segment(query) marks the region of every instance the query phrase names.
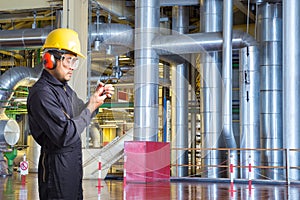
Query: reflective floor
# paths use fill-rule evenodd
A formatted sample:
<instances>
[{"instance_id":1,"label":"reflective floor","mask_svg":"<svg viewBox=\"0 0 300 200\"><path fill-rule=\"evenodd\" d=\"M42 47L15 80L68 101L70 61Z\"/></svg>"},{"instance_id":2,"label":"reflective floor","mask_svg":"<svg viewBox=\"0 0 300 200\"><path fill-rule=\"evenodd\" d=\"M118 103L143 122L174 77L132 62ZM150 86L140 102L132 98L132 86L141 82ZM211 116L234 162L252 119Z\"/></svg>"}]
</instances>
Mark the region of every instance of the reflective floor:
<instances>
[{"instance_id":1,"label":"reflective floor","mask_svg":"<svg viewBox=\"0 0 300 200\"><path fill-rule=\"evenodd\" d=\"M128 183L124 184L122 180L109 180L101 181L101 189L98 191L98 180L83 180L84 195L84 199L89 200L99 199L106 200L118 200L122 199L131 200L141 200L145 199L150 200L165 200L169 199L188 200L193 200L197 199L206 200L214 200L218 199L222 200L231 199L240 199L245 200L249 199L257 200L261 199L262 200L296 200L300 199L300 184L295 184L288 186L284 184L258 184L252 185L249 190L248 184L234 184L232 189L229 183L215 183L211 182L195 181L195 179L181 181L173 180L170 182L160 182L143 184L141 183ZM23 181L19 174L0 178L0 183L1 187L0 192L0 200L38 200L37 183L37 177L35 173L30 173Z\"/></svg>"}]
</instances>

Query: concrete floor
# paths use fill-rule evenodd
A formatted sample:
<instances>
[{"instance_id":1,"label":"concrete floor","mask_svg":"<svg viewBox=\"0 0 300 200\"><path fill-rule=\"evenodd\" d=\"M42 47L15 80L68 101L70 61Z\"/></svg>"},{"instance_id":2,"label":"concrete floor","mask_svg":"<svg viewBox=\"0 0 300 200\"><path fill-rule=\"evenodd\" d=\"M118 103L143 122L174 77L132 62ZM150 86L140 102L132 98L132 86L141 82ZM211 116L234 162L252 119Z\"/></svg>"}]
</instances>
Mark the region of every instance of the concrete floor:
<instances>
[{"instance_id":1,"label":"concrete floor","mask_svg":"<svg viewBox=\"0 0 300 200\"><path fill-rule=\"evenodd\" d=\"M128 183L124 184L122 180L101 180L101 191L97 190L98 180L83 180L84 198L86 200L119 200L123 199L130 200L141 200L145 199L150 200L166 200L170 199L179 200L193 200L197 199L204 200L213 200L240 199L245 200L249 199L260 200L296 200L300 199L300 184L295 184L288 186L284 184L274 184L271 182L268 184L258 184L252 185L251 190L249 190L248 184L234 184L233 192L230 187L230 183L218 183L198 181L192 178L181 181L172 179L171 182L160 182L143 184L141 183ZM37 174L33 173L28 174L25 180L20 179L22 178L16 173L11 176L3 177L0 178L0 200L38 200Z\"/></svg>"}]
</instances>

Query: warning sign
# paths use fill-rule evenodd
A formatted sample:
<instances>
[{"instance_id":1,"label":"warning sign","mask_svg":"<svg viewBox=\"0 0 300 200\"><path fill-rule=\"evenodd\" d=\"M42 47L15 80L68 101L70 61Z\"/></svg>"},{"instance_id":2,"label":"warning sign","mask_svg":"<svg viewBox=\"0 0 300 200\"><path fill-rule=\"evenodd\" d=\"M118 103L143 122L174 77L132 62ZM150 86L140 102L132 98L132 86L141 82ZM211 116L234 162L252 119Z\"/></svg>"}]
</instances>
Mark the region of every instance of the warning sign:
<instances>
[{"instance_id":1,"label":"warning sign","mask_svg":"<svg viewBox=\"0 0 300 200\"><path fill-rule=\"evenodd\" d=\"M28 162L27 161L24 161L20 162L20 174L23 175L27 175L28 173Z\"/></svg>"}]
</instances>

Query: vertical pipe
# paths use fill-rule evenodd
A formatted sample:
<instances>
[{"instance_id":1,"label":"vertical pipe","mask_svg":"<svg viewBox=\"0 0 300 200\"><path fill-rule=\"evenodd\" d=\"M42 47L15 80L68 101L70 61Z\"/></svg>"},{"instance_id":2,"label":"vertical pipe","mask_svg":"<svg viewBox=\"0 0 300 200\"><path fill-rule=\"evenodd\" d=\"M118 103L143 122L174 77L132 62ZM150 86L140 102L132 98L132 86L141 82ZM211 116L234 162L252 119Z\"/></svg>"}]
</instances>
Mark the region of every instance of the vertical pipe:
<instances>
[{"instance_id":1,"label":"vertical pipe","mask_svg":"<svg viewBox=\"0 0 300 200\"><path fill-rule=\"evenodd\" d=\"M63 10L56 10L56 18L54 27L57 28L61 28L62 27L63 15Z\"/></svg>"},{"instance_id":2,"label":"vertical pipe","mask_svg":"<svg viewBox=\"0 0 300 200\"><path fill-rule=\"evenodd\" d=\"M300 42L299 38L300 28L300 20L299 16L300 8L300 0L283 0L283 119L284 147L291 149L300 149L300 107L299 101L300 87ZM300 159L299 152L290 151L290 167L300 167ZM290 169L290 179L295 180L300 180L300 173L299 169Z\"/></svg>"},{"instance_id":3,"label":"vertical pipe","mask_svg":"<svg viewBox=\"0 0 300 200\"><path fill-rule=\"evenodd\" d=\"M260 148L260 127L259 121L260 111L259 104L260 98L259 94L260 90L260 84L259 61L259 51L257 46L251 46L240 49L240 67L239 71L240 83L240 135L240 148L248 148L255 149ZM248 165L249 156L251 156L252 166L260 166L260 152L258 151L248 150L250 151L240 151L240 162L243 167ZM240 172L241 178L245 179L248 178L248 168L242 168ZM259 168L253 168L253 174L252 178L256 179L259 178Z\"/></svg>"},{"instance_id":4,"label":"vertical pipe","mask_svg":"<svg viewBox=\"0 0 300 200\"><path fill-rule=\"evenodd\" d=\"M233 132L232 125L232 38L233 16L233 0L229 0L227 1L223 1L223 49L222 53L223 63L222 67L223 87L222 95L223 95L222 109L223 125L222 135L228 148L235 148L237 147ZM238 160L237 151L232 149L231 154L233 156L232 161L234 166L237 166ZM238 169L237 169L233 175L234 177L238 177Z\"/></svg>"},{"instance_id":5,"label":"vertical pipe","mask_svg":"<svg viewBox=\"0 0 300 200\"><path fill-rule=\"evenodd\" d=\"M261 53L260 65L261 75L260 82L261 80L261 93L260 91L261 99L261 142L262 148L273 149L278 149L283 148L283 130L282 123L283 125L282 112L282 5L278 3L274 4L265 3L258 5L258 32L257 34L260 45ZM283 166L283 151L262 151L262 165L269 166ZM283 180L283 169L274 169L270 168L264 173L268 178L276 180Z\"/></svg>"},{"instance_id":6,"label":"vertical pipe","mask_svg":"<svg viewBox=\"0 0 300 200\"><path fill-rule=\"evenodd\" d=\"M173 100L175 100L176 118L175 122L174 127L176 131L175 142L175 148L188 148L188 88L188 68L186 63L181 63L176 66L175 73L176 73L175 86L174 96ZM173 12L172 23L173 25L172 30L178 32L179 34L183 34L188 32L189 22L189 16L188 7L178 6L174 6L172 12ZM188 154L187 150L177 150L177 164L179 165L177 168L177 176L179 177L188 176L188 167L183 165L188 165ZM174 137L172 140L174 141Z\"/></svg>"},{"instance_id":7,"label":"vertical pipe","mask_svg":"<svg viewBox=\"0 0 300 200\"><path fill-rule=\"evenodd\" d=\"M200 100L201 130L202 146L204 149L213 148L220 148L220 138L222 126L221 109L222 109L221 92L221 60L222 58L220 52L206 52L200 54L199 72L201 77L200 82ZM222 0L200 0L200 32L217 32L222 30ZM202 177L215 178L220 177L219 168L215 167L206 167L210 165L217 165L222 163L221 152L214 150L203 150L201 153L202 162L204 166Z\"/></svg>"},{"instance_id":8,"label":"vertical pipe","mask_svg":"<svg viewBox=\"0 0 300 200\"><path fill-rule=\"evenodd\" d=\"M159 57L153 48L151 48L151 43L154 37L157 36L159 29L160 5L160 0L155 0L151 1L147 0L136 0L135 3L135 67L134 74L135 92L134 115L134 140L139 141L157 141L158 127L158 89L159 67L158 68L159 61Z\"/></svg>"}]
</instances>

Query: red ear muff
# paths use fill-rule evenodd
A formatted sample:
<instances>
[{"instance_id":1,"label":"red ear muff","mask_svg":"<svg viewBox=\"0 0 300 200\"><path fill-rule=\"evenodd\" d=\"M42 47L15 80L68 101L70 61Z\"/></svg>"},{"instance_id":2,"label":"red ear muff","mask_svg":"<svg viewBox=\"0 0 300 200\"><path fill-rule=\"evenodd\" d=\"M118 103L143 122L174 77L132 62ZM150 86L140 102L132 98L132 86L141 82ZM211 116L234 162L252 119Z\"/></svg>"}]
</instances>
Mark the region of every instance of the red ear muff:
<instances>
[{"instance_id":1,"label":"red ear muff","mask_svg":"<svg viewBox=\"0 0 300 200\"><path fill-rule=\"evenodd\" d=\"M54 57L51 53L47 52L43 54L43 64L45 68L50 69L54 69L56 66L56 61Z\"/></svg>"}]
</instances>

